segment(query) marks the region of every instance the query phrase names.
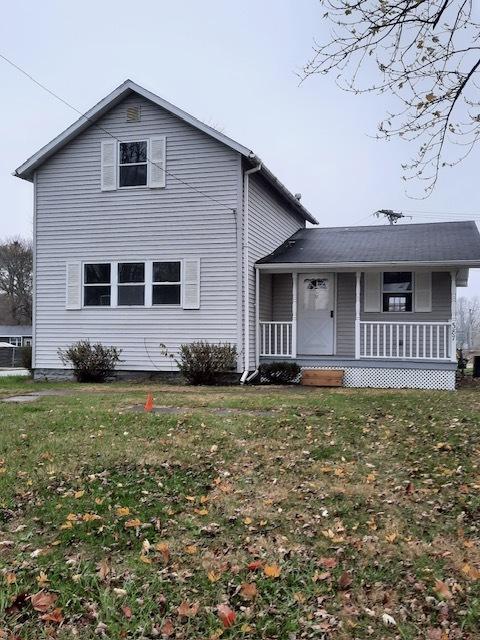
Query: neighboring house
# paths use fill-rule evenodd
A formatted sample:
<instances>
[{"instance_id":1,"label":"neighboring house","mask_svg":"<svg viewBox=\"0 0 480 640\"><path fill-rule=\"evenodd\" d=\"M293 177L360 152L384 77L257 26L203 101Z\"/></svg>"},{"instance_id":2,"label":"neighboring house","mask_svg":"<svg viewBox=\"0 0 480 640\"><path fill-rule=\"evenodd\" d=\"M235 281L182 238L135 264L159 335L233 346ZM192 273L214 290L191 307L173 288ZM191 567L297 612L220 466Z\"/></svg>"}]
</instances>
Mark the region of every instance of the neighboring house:
<instances>
[{"instance_id":1,"label":"neighboring house","mask_svg":"<svg viewBox=\"0 0 480 640\"><path fill-rule=\"evenodd\" d=\"M0 325L0 342L5 342L17 347L32 345L32 326L20 325Z\"/></svg>"},{"instance_id":2,"label":"neighboring house","mask_svg":"<svg viewBox=\"0 0 480 640\"><path fill-rule=\"evenodd\" d=\"M34 183L34 338L33 363L36 377L66 375L57 350L85 338L121 348L123 372L171 371L172 361L158 346L163 343L169 353L177 353L181 344L198 340L235 343L239 354L237 370L244 380L264 360L293 358L306 368L342 369L349 386L404 386L454 388L454 311L456 286L466 285L469 267L480 266L480 239L474 223L458 223L336 229L305 229L316 220L251 151L129 80L124 83L16 170L16 175Z\"/></svg>"},{"instance_id":3,"label":"neighboring house","mask_svg":"<svg viewBox=\"0 0 480 640\"><path fill-rule=\"evenodd\" d=\"M32 345L32 327L23 325L0 325L0 368L21 366L22 360L21 349L11 347L20 347Z\"/></svg>"}]
</instances>

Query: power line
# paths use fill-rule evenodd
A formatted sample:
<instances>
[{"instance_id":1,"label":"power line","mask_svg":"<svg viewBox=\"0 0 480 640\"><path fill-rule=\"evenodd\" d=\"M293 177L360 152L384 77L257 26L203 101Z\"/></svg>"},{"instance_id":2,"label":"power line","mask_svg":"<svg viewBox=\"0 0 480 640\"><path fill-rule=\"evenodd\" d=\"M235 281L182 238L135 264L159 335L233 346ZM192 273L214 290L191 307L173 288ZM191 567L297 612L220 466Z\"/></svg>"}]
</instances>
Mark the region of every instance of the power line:
<instances>
[{"instance_id":1,"label":"power line","mask_svg":"<svg viewBox=\"0 0 480 640\"><path fill-rule=\"evenodd\" d=\"M120 139L87 116L81 111L39 81L21 67L1 53L0 57L14 68L24 75L38 86L55 98L74 111L91 124L108 135L113 139L121 143ZM203 196L214 202L230 212L236 214L236 208L228 207L223 203L213 197L168 171L165 168L153 161L147 155L147 161L161 170L167 175L171 177Z\"/></svg>"}]
</instances>

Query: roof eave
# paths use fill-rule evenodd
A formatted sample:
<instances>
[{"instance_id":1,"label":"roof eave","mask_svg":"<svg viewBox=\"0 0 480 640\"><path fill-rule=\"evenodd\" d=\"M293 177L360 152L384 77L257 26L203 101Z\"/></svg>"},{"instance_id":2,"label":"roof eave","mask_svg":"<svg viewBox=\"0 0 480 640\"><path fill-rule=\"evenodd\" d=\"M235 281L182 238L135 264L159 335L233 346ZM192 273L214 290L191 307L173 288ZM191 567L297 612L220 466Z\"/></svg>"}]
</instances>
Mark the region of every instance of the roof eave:
<instances>
[{"instance_id":1,"label":"roof eave","mask_svg":"<svg viewBox=\"0 0 480 640\"><path fill-rule=\"evenodd\" d=\"M344 270L390 268L402 267L437 268L445 269L466 268L480 268L480 260L453 260L431 261L416 261L390 261L368 262L331 262L327 263L315 262L263 262L259 261L254 265L256 269L261 270L315 269Z\"/></svg>"}]
</instances>

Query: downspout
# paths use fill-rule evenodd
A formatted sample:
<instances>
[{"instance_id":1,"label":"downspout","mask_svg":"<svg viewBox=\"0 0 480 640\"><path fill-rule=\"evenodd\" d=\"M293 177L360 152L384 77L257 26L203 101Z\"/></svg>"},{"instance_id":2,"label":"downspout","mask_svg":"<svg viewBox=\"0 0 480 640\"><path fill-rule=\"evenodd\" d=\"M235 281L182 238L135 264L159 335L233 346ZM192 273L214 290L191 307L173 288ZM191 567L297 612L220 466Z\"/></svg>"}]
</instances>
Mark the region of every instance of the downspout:
<instances>
[{"instance_id":1,"label":"downspout","mask_svg":"<svg viewBox=\"0 0 480 640\"><path fill-rule=\"evenodd\" d=\"M250 355L249 341L250 339L250 307L249 264L249 176L261 170L263 164L259 163L258 165L244 172L243 196L243 268L244 290L244 371L240 380L241 384L245 383L247 379L249 371Z\"/></svg>"}]
</instances>

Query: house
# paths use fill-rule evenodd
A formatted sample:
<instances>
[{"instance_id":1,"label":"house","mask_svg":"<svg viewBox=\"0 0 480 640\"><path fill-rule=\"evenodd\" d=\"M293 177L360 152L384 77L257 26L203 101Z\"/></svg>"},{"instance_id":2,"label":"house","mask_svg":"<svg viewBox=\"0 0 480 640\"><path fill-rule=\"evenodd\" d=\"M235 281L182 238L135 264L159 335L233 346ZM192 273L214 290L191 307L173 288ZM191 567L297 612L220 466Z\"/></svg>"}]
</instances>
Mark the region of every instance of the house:
<instances>
[{"instance_id":1,"label":"house","mask_svg":"<svg viewBox=\"0 0 480 640\"><path fill-rule=\"evenodd\" d=\"M0 342L5 342L17 347L26 346L30 346L32 343L32 326L22 325L0 325Z\"/></svg>"},{"instance_id":2,"label":"house","mask_svg":"<svg viewBox=\"0 0 480 640\"><path fill-rule=\"evenodd\" d=\"M0 325L0 368L20 367L22 363L21 349L15 347L32 346L32 327L23 325Z\"/></svg>"},{"instance_id":3,"label":"house","mask_svg":"<svg viewBox=\"0 0 480 640\"><path fill-rule=\"evenodd\" d=\"M172 361L158 346L174 354L182 343L198 340L235 343L239 355L237 369L244 381L264 360L295 359L306 368L343 370L345 384L353 386L404 386L453 388L455 363L454 311L456 286L466 285L469 267L480 266L480 239L474 223L458 223L346 229L306 229L307 223L316 224L315 218L253 152L131 81L126 81L16 170L15 175L34 184L34 334L33 362L36 378L68 375L56 350L85 338L122 348L122 375L172 370Z\"/></svg>"}]
</instances>

